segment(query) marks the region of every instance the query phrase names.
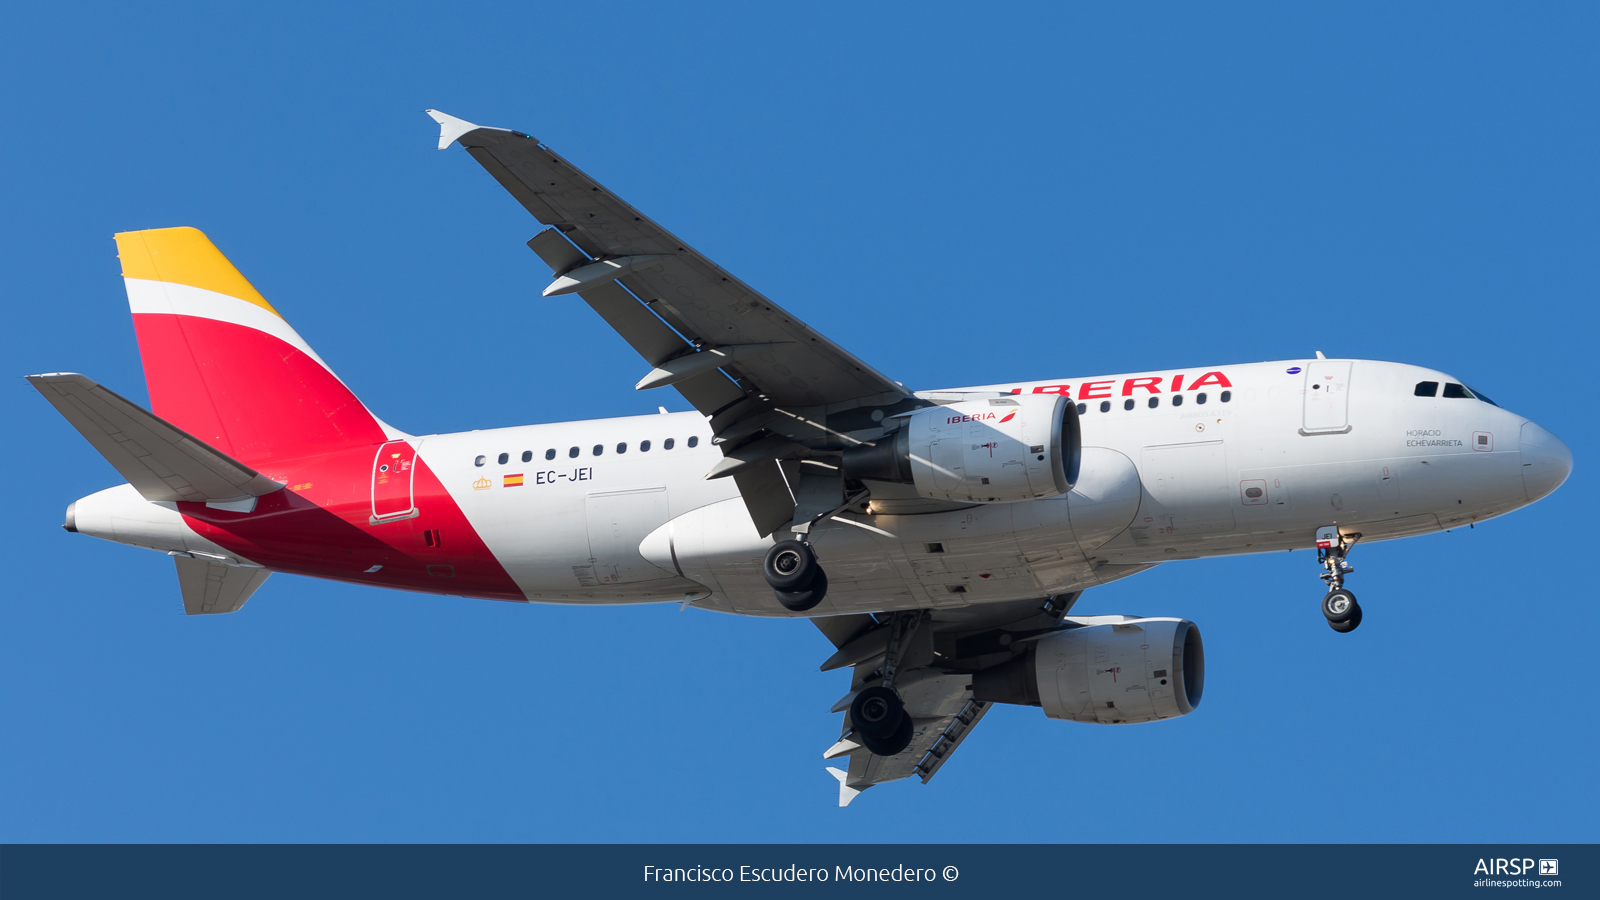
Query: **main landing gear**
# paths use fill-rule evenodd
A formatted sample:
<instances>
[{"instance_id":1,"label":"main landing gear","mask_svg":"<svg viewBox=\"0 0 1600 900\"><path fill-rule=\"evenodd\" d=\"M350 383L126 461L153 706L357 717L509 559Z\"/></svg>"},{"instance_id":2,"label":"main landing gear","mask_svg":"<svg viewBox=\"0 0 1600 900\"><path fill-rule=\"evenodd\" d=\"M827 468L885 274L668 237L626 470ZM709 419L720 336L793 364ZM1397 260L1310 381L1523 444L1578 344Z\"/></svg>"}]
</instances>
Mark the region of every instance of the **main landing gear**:
<instances>
[{"instance_id":1,"label":"main landing gear","mask_svg":"<svg viewBox=\"0 0 1600 900\"><path fill-rule=\"evenodd\" d=\"M817 606L826 595L827 579L809 543L791 539L777 542L768 550L763 561L763 575L779 601L785 608L795 612L804 612Z\"/></svg>"},{"instance_id":2,"label":"main landing gear","mask_svg":"<svg viewBox=\"0 0 1600 900\"><path fill-rule=\"evenodd\" d=\"M880 684L864 687L857 693L850 706L850 721L854 739L877 756L893 756L905 750L914 736L913 718L906 714L903 702L893 687L901 652L909 645L912 634L922 622L921 613L892 613L883 667L883 677Z\"/></svg>"},{"instance_id":3,"label":"main landing gear","mask_svg":"<svg viewBox=\"0 0 1600 900\"><path fill-rule=\"evenodd\" d=\"M1340 633L1348 633L1355 630L1362 622L1362 611L1354 594L1343 587L1344 577L1355 570L1346 560L1347 553L1362 536L1358 533L1343 535L1336 526L1326 526L1318 529L1316 539L1318 561L1325 571L1320 577L1330 588L1322 601L1322 612L1333 630Z\"/></svg>"}]
</instances>

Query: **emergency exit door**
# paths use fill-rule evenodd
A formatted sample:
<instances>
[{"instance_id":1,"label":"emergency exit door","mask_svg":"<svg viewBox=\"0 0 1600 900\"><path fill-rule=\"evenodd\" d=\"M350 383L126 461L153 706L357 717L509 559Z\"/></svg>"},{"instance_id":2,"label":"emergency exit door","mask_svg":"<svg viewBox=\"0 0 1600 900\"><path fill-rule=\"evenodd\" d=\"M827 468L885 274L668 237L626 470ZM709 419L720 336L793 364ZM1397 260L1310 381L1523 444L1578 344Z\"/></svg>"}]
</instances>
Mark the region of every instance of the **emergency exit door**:
<instances>
[{"instance_id":1,"label":"emergency exit door","mask_svg":"<svg viewBox=\"0 0 1600 900\"><path fill-rule=\"evenodd\" d=\"M1342 433L1350 430L1348 414L1350 372L1352 364L1349 360L1315 360L1308 364L1305 377L1304 406L1302 434L1317 434Z\"/></svg>"},{"instance_id":2,"label":"emergency exit door","mask_svg":"<svg viewBox=\"0 0 1600 900\"><path fill-rule=\"evenodd\" d=\"M413 490L416 451L408 441L395 441L382 444L375 457L373 465L371 494L373 523L409 517L416 513Z\"/></svg>"}]
</instances>

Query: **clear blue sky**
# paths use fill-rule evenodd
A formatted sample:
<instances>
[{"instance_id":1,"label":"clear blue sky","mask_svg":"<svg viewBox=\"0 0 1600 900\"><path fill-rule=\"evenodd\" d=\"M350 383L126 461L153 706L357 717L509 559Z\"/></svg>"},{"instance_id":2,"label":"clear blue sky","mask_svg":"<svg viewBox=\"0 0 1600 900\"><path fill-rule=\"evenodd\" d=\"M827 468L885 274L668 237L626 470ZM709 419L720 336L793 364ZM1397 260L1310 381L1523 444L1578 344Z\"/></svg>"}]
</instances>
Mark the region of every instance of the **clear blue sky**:
<instances>
[{"instance_id":1,"label":"clear blue sky","mask_svg":"<svg viewBox=\"0 0 1600 900\"><path fill-rule=\"evenodd\" d=\"M414 7L276 3L138 6L33 4L8 9L0 217L4 365L6 586L0 597L0 841L1597 841L1593 525L1595 287L1600 284L1600 15L1591 4L1143 5L896 7L565 3ZM535 134L716 260L885 372L918 388L1306 356L1314 352L1439 366L1563 436L1577 456L1574 478L1550 499L1481 528L1359 548L1352 558L1366 623L1349 637L1328 630L1309 553L1174 564L1085 595L1080 612L1189 616L1204 630L1209 670L1203 706L1178 722L1110 729L1050 721L1034 708L998 708L931 785L882 785L840 811L820 753L834 738L846 674L815 671L831 648L809 623L742 619L666 606L582 609L438 598L276 575L239 615L186 620L169 559L60 530L64 506L119 479L18 375L79 370L141 401L145 390L111 235L119 230L192 224L207 232L378 414L414 434L689 408L671 391L634 393L643 364L578 298L540 299L548 272L522 244L538 226L466 155L439 151L426 107Z\"/></svg>"}]
</instances>

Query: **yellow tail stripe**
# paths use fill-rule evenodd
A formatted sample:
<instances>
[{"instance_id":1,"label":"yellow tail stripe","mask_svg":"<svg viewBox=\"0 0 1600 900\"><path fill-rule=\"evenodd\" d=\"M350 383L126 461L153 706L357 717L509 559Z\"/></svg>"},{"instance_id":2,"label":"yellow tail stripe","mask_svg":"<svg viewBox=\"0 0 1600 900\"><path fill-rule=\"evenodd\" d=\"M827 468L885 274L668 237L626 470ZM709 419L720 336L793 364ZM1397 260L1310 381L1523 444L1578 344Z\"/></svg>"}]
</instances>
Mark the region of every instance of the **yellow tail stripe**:
<instances>
[{"instance_id":1,"label":"yellow tail stripe","mask_svg":"<svg viewBox=\"0 0 1600 900\"><path fill-rule=\"evenodd\" d=\"M124 277L188 285L244 300L277 315L276 311L266 300L202 232L189 226L119 233L115 235Z\"/></svg>"}]
</instances>

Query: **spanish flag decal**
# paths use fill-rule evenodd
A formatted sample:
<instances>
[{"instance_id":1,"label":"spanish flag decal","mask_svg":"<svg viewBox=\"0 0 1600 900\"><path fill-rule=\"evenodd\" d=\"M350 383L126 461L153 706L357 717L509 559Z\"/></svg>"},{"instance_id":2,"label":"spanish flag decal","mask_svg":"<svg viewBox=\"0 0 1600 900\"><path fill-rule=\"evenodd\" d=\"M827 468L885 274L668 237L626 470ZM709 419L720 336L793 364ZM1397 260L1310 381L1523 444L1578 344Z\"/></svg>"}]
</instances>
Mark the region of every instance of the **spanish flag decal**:
<instances>
[{"instance_id":1,"label":"spanish flag decal","mask_svg":"<svg viewBox=\"0 0 1600 900\"><path fill-rule=\"evenodd\" d=\"M510 474L504 476L503 487L523 486L524 478L523 474Z\"/></svg>"}]
</instances>

